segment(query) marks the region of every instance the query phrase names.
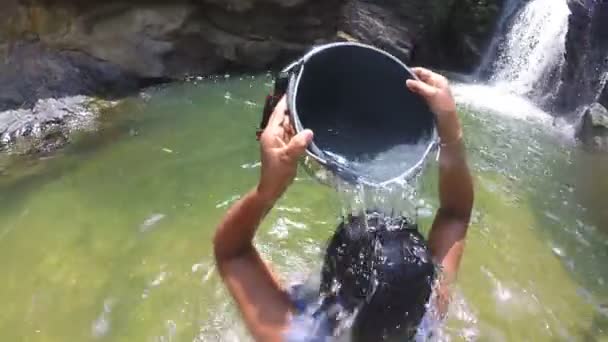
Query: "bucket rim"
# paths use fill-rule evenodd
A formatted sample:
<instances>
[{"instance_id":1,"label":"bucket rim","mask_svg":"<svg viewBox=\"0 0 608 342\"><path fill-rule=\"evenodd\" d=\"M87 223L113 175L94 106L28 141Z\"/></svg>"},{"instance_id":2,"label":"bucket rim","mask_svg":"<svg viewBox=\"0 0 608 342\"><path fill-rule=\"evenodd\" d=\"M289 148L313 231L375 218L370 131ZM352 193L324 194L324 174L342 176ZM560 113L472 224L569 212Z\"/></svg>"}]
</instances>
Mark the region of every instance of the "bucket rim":
<instances>
[{"instance_id":1,"label":"bucket rim","mask_svg":"<svg viewBox=\"0 0 608 342\"><path fill-rule=\"evenodd\" d=\"M355 42L335 42L314 47L302 57L290 64L282 70L282 73L289 75L289 81L287 103L290 115L293 121L297 133L301 132L304 128L297 113L296 100L301 79L304 72L306 63L313 57L321 52L332 48L343 47L356 47L369 49L388 57L406 70L413 79L420 80L406 64L393 55L384 50L371 45ZM428 145L418 162L399 175L384 181L379 182L375 182L349 169L342 165L335 165L311 150L311 145L306 150L306 155L325 167L333 166L339 168L335 171L340 178L348 182L350 180L360 184L372 187L386 187L403 179L410 179L422 170L430 154L439 146L437 128L433 125L431 137ZM313 148L319 149L315 145Z\"/></svg>"}]
</instances>

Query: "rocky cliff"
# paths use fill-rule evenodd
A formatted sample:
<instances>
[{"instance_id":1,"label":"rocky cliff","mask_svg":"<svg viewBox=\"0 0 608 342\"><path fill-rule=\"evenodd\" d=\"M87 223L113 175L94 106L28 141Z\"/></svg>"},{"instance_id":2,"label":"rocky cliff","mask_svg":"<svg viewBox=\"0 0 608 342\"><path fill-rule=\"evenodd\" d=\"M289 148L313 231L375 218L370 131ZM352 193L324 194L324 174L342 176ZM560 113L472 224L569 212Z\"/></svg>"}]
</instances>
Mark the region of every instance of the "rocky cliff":
<instances>
[{"instance_id":1,"label":"rocky cliff","mask_svg":"<svg viewBox=\"0 0 608 342\"><path fill-rule=\"evenodd\" d=\"M414 63L427 64L443 69L465 73L472 73L480 64L483 56L486 52L493 32L496 28L497 22L505 5L505 0L444 0L436 3L434 20L434 24L426 31L422 42L415 48Z\"/></svg>"},{"instance_id":2,"label":"rocky cliff","mask_svg":"<svg viewBox=\"0 0 608 342\"><path fill-rule=\"evenodd\" d=\"M73 94L94 94L113 95L137 88L143 84L169 79L177 79L189 74L207 74L232 69L260 69L305 49L309 46L329 39L336 34L341 2L335 0L315 1L282 0L272 1L151 1L46 1L42 0L24 1L13 0L12 6L6 7L10 19L0 24L0 51L5 61L0 67L0 109L24 105L32 105L37 98Z\"/></svg>"},{"instance_id":3,"label":"rocky cliff","mask_svg":"<svg viewBox=\"0 0 608 342\"><path fill-rule=\"evenodd\" d=\"M228 70L259 70L284 63L313 45L336 40L340 31L363 42L375 44L394 53L407 62L416 53L418 63L430 62L438 64L450 59L449 66L467 67L476 64L480 48L491 34L493 18L501 1L441 0L322 0L176 0L171 2L156 0L114 0L102 1L48 0L4 0L2 20L0 27L0 110L33 105L37 99L75 94L116 96L150 83L196 75L216 73ZM444 56L462 56L454 63L454 58L432 59L437 51ZM432 39L441 32L443 39ZM459 38L454 41L450 29Z\"/></svg>"},{"instance_id":4,"label":"rocky cliff","mask_svg":"<svg viewBox=\"0 0 608 342\"><path fill-rule=\"evenodd\" d=\"M180 79L190 75L203 75L228 72L253 71L282 66L314 45L346 38L377 45L409 63L415 55L415 63L463 69L477 65L481 48L491 35L493 21L498 14L499 0L187 0L111 0L103 1L81 0L4 0L2 6L3 19L0 23L0 151L22 140L29 141L22 151L48 151L69 141L70 128L84 112L91 119L90 99L79 95L109 98L119 97L151 84ZM66 96L74 96L58 102L52 99Z\"/></svg>"},{"instance_id":5,"label":"rocky cliff","mask_svg":"<svg viewBox=\"0 0 608 342\"><path fill-rule=\"evenodd\" d=\"M578 123L577 132L578 139L591 149L608 151L608 112L606 108L608 104L608 27L608 3L602 0L568 0L568 5L571 11L568 22L568 30L566 38L565 55L565 61L561 68L561 76L560 83L552 108L555 112L564 114L583 113Z\"/></svg>"},{"instance_id":6,"label":"rocky cliff","mask_svg":"<svg viewBox=\"0 0 608 342\"><path fill-rule=\"evenodd\" d=\"M598 101L604 105L608 105L608 89L601 90L606 86L608 67L607 59L608 55L608 7L608 3L600 0L569 0L568 2L571 12L569 19L566 41L566 50L565 63L562 67L561 83L556 100L556 110L566 113L574 112L580 107Z\"/></svg>"}]
</instances>

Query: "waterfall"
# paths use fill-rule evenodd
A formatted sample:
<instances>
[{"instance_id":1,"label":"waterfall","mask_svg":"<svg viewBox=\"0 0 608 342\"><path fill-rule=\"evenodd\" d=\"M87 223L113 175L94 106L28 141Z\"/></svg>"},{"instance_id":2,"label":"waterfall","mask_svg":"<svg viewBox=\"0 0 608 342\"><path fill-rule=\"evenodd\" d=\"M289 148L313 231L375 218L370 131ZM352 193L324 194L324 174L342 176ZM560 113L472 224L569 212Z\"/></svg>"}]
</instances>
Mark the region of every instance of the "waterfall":
<instances>
[{"instance_id":1,"label":"waterfall","mask_svg":"<svg viewBox=\"0 0 608 342\"><path fill-rule=\"evenodd\" d=\"M487 53L477 72L476 78L482 83L454 85L454 95L459 103L493 113L518 119L531 120L545 124L556 125L557 121L549 114L559 92L563 70L565 66L566 38L570 13L567 0L505 0L502 16L498 24L495 36ZM571 125L560 125L566 135L571 135Z\"/></svg>"},{"instance_id":2,"label":"waterfall","mask_svg":"<svg viewBox=\"0 0 608 342\"><path fill-rule=\"evenodd\" d=\"M494 70L490 79L495 85L518 95L529 95L536 90L547 92L557 88L556 80L549 76L558 70L560 66L564 62L565 42L570 11L565 0L530 0L519 12L515 17L501 47L497 58L493 65Z\"/></svg>"},{"instance_id":3,"label":"waterfall","mask_svg":"<svg viewBox=\"0 0 608 342\"><path fill-rule=\"evenodd\" d=\"M480 64L475 73L477 78L481 78L486 76L492 72L493 65L501 47L501 44L504 39L504 33L508 31L508 26L511 22L518 9L522 8L522 4L527 0L505 0L505 2L502 11L495 29L495 33L492 39L486 54L483 57Z\"/></svg>"}]
</instances>

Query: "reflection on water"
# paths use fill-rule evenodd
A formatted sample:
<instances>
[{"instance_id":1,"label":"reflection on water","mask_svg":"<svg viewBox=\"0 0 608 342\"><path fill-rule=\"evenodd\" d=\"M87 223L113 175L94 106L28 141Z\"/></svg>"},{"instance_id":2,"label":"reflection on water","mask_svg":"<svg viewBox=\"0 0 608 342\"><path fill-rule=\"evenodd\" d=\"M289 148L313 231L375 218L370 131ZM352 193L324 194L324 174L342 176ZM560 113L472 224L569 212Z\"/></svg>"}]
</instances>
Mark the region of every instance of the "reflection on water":
<instances>
[{"instance_id":1,"label":"reflection on water","mask_svg":"<svg viewBox=\"0 0 608 342\"><path fill-rule=\"evenodd\" d=\"M68 149L49 159L1 157L0 164L0 272L4 278L0 285L0 340L67 341L129 341L162 340L187 341L247 341L240 318L224 290L213 264L211 239L215 226L228 206L256 182L259 169L255 130L264 96L269 90L268 78L261 76L172 85L150 91L105 115L99 133L81 135ZM440 340L539 341L579 340L594 341L607 339L608 269L608 221L603 198L608 195L606 158L580 150L544 121L497 115L462 106L466 138L476 182L476 205L462 270L448 321L441 331ZM302 174L265 222L256 241L264 255L288 281L301 278L318 269L324 245L337 223L341 205L336 194ZM414 202L423 228L426 232L437 204L435 168L430 168L421 179L422 191Z\"/></svg>"}]
</instances>

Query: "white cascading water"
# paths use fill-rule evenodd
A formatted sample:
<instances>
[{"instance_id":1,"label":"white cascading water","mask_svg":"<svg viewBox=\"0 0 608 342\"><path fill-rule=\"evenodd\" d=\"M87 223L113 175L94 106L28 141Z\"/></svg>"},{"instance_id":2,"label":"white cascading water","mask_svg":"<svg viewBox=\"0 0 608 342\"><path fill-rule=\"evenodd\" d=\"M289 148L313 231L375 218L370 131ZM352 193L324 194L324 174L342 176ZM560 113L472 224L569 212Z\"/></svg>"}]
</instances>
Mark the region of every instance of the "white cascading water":
<instances>
[{"instance_id":1,"label":"white cascading water","mask_svg":"<svg viewBox=\"0 0 608 342\"><path fill-rule=\"evenodd\" d=\"M551 88L551 85L541 84L546 75L564 62L565 40L568 24L569 9L565 0L533 0L525 5L515 19L511 28L507 35L497 60L494 65L494 72L491 79L496 86L503 87L517 95L526 95L539 87Z\"/></svg>"},{"instance_id":2,"label":"white cascading water","mask_svg":"<svg viewBox=\"0 0 608 342\"><path fill-rule=\"evenodd\" d=\"M559 87L554 78L548 77L552 72L559 71L559 67L564 63L565 41L570 11L567 5L567 0L530 0L508 21L512 21L499 49L499 53L493 62L489 85L471 84L458 84L454 86L454 93L459 103L516 118L540 120L549 123L554 119L533 102L535 96L543 96L553 92ZM516 0L510 0L507 10L513 11L512 6L521 4ZM505 19L512 16L507 12ZM488 51L493 55L496 51Z\"/></svg>"}]
</instances>

